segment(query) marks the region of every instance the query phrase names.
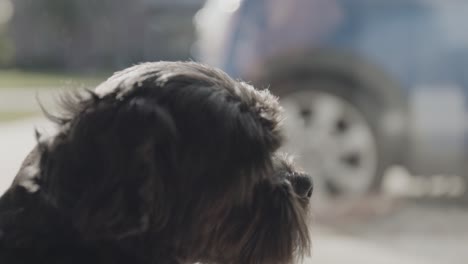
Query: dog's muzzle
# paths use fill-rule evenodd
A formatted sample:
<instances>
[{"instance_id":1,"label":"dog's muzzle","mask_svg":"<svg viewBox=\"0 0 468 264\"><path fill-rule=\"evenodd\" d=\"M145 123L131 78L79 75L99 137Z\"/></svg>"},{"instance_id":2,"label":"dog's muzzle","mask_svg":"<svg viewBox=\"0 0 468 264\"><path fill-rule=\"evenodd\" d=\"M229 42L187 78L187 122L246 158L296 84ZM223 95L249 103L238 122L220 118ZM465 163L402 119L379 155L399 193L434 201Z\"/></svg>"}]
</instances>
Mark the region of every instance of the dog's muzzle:
<instances>
[{"instance_id":1,"label":"dog's muzzle","mask_svg":"<svg viewBox=\"0 0 468 264\"><path fill-rule=\"evenodd\" d=\"M290 181L296 194L301 197L303 198L307 198L307 199L311 197L313 192L313 182L312 177L306 174L295 174L291 177Z\"/></svg>"}]
</instances>

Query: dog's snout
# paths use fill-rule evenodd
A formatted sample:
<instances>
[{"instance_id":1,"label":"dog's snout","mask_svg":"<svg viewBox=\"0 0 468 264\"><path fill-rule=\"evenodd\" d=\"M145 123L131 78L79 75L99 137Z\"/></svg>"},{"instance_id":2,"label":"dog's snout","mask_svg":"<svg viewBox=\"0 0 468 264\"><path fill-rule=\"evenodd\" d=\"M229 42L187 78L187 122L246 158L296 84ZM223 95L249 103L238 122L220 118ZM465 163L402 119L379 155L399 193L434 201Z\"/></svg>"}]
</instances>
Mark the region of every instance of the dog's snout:
<instances>
[{"instance_id":1,"label":"dog's snout","mask_svg":"<svg viewBox=\"0 0 468 264\"><path fill-rule=\"evenodd\" d=\"M291 178L290 180L294 190L298 196L305 198L309 198L312 196L313 188L313 182L312 177L306 174L294 174Z\"/></svg>"}]
</instances>

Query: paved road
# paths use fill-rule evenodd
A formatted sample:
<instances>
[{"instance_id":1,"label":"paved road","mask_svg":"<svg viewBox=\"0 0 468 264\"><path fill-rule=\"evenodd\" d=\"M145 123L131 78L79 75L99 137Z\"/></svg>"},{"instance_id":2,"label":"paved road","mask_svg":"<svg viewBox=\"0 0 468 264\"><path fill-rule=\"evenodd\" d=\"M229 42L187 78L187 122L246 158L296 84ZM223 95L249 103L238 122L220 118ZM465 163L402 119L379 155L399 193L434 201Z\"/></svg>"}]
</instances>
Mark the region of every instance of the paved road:
<instances>
[{"instance_id":1,"label":"paved road","mask_svg":"<svg viewBox=\"0 0 468 264\"><path fill-rule=\"evenodd\" d=\"M312 253L312 257L306 260L304 264L346 264L350 263L363 264L424 264L449 263L447 262L434 262L427 258L415 256L386 246L372 241L368 241L354 237L336 233L336 231L329 231L324 226L319 226L319 231L314 237Z\"/></svg>"},{"instance_id":2,"label":"paved road","mask_svg":"<svg viewBox=\"0 0 468 264\"><path fill-rule=\"evenodd\" d=\"M359 202L360 207L354 208L348 213L335 214L331 220L318 219L319 224L313 225L313 255L311 259L306 259L303 263L336 264L348 263L371 264L464 264L468 263L468 213L464 210L442 207L435 210L417 205L406 206L389 206L385 204L371 203L365 207L366 202ZM35 118L0 125L0 192L4 191L11 182L23 158L35 143L33 131L34 127L50 130L50 125L42 118ZM374 212L376 207L389 209L373 214L368 212Z\"/></svg>"},{"instance_id":3,"label":"paved road","mask_svg":"<svg viewBox=\"0 0 468 264\"><path fill-rule=\"evenodd\" d=\"M317 221L325 225L336 232L342 238L341 242L351 241L365 247L360 248L376 249L372 252L381 252L381 257L386 256L390 253L401 258L401 262L396 261L393 263L406 263L402 261L411 263L464 264L468 263L468 202L459 200L455 201L443 200L411 199L376 197L371 197L365 200L340 202L343 204L335 204L331 213L327 214L322 212ZM378 256L374 255L374 263L382 263Z\"/></svg>"}]
</instances>

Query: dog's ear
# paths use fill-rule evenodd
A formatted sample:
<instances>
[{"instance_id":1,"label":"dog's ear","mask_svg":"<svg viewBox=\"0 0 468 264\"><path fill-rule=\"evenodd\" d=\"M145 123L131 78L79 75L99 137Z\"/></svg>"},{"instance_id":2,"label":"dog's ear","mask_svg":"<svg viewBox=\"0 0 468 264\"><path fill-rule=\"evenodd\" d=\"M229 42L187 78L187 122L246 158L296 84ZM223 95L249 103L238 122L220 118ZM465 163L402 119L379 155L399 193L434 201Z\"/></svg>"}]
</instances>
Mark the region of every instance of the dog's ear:
<instances>
[{"instance_id":1,"label":"dog's ear","mask_svg":"<svg viewBox=\"0 0 468 264\"><path fill-rule=\"evenodd\" d=\"M126 237L142 233L151 228L156 231L167 225L172 193L168 192L167 186L172 178L170 174L176 171L172 166L175 162L175 146L177 139L177 133L172 119L169 113L148 98L136 97L121 101L103 99L86 108L69 122L65 131L57 135L42 161L42 178L41 189L45 197L60 210L69 216L80 234L86 239L113 239Z\"/></svg>"}]
</instances>

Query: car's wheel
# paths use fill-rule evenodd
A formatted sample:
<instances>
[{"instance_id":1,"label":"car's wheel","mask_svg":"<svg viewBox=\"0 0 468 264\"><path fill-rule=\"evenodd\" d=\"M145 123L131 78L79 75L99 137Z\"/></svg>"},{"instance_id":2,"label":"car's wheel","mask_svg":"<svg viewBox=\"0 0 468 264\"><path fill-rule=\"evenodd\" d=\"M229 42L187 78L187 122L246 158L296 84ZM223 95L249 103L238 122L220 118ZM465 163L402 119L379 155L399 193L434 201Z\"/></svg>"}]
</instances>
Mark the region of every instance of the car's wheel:
<instances>
[{"instance_id":1,"label":"car's wheel","mask_svg":"<svg viewBox=\"0 0 468 264\"><path fill-rule=\"evenodd\" d=\"M326 190L328 194L351 195L361 195L371 192L379 192L383 176L386 169L395 164L405 165L407 160L406 152L407 148L407 99L402 89L393 79L377 66L350 54L335 51L317 50L316 51L279 55L266 60L257 71L252 71L248 77L258 87L269 87L272 92L279 96L286 111L285 125L288 138L286 148L299 155L298 160L306 170L316 175L317 190Z\"/></svg>"},{"instance_id":2,"label":"car's wheel","mask_svg":"<svg viewBox=\"0 0 468 264\"><path fill-rule=\"evenodd\" d=\"M322 194L343 195L360 195L379 189L386 161L384 160L382 139L377 128L380 112L376 107L375 102L368 94L354 87L350 87L339 80L324 79L326 80L310 80L304 81L292 80L272 83L273 88L280 95L281 103L285 111L284 127L286 134L286 142L284 150L296 154L298 163L308 172L314 176L318 192L322 191Z\"/></svg>"},{"instance_id":3,"label":"car's wheel","mask_svg":"<svg viewBox=\"0 0 468 264\"><path fill-rule=\"evenodd\" d=\"M319 181L318 187L322 186L328 193L338 194L360 194L365 193L375 187L378 177L379 160L377 138L372 127L371 123L358 107L345 99L335 94L310 87L310 89L297 90L287 95L283 96L281 102L285 110L285 117L284 126L287 137L286 150L297 154L299 163L307 171L313 174Z\"/></svg>"}]
</instances>

